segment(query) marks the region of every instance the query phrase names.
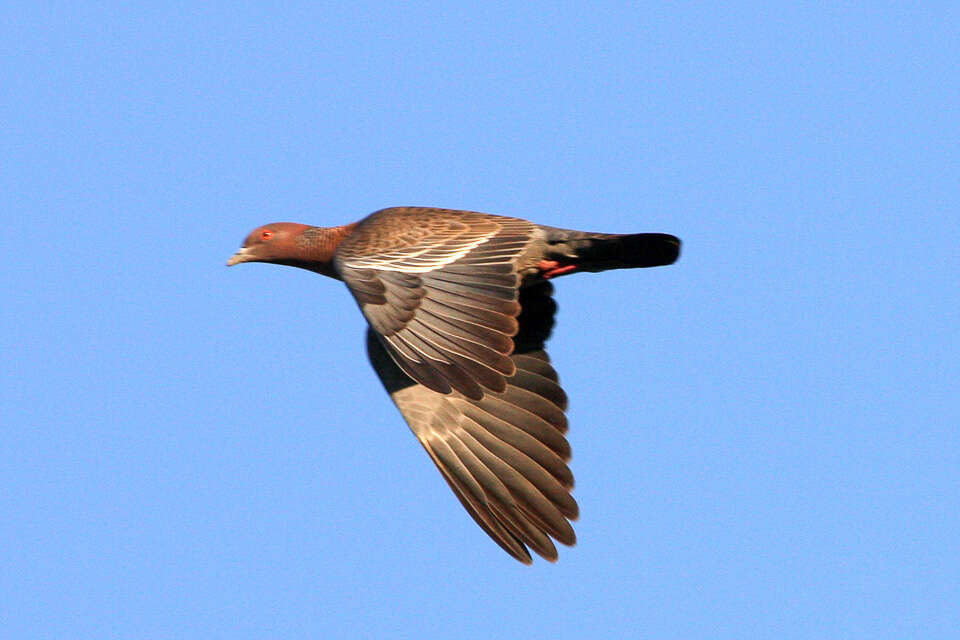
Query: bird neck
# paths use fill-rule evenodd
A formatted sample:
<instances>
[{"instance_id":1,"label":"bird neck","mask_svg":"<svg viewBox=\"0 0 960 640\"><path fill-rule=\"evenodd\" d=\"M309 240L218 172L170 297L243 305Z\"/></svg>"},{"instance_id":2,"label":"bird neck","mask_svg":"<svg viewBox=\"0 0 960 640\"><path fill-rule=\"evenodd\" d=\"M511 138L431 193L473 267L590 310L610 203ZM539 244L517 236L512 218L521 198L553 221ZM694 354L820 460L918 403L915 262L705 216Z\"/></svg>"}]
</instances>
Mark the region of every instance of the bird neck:
<instances>
[{"instance_id":1,"label":"bird neck","mask_svg":"<svg viewBox=\"0 0 960 640\"><path fill-rule=\"evenodd\" d=\"M288 261L283 262L287 265L306 269L337 279L342 279L335 271L333 263L335 253L340 243L356 228L357 222L346 225L333 227L308 227L297 238L297 248L296 257Z\"/></svg>"}]
</instances>

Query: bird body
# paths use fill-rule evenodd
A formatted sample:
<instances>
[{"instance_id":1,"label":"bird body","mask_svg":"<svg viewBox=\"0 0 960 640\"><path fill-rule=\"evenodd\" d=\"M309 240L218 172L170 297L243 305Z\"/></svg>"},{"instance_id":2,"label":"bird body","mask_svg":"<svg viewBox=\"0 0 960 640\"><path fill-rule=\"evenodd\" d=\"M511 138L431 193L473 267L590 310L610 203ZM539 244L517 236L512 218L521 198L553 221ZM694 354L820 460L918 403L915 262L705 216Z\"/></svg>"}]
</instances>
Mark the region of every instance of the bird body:
<instances>
[{"instance_id":1,"label":"bird body","mask_svg":"<svg viewBox=\"0 0 960 640\"><path fill-rule=\"evenodd\" d=\"M568 273L672 264L679 255L680 240L667 234L600 234L543 226L521 219L474 212L416 207L400 207L380 210L354 224L324 228L294 223L274 223L255 229L228 263L267 262L303 268L344 281L368 321L367 346L370 361L397 407L467 511L500 546L518 560L530 564L529 547L550 561L558 556L553 540L573 545L576 537L569 521L578 517L578 507L570 494L574 480L569 468L570 449L566 439L566 398L544 348L555 320L551 279Z\"/></svg>"}]
</instances>

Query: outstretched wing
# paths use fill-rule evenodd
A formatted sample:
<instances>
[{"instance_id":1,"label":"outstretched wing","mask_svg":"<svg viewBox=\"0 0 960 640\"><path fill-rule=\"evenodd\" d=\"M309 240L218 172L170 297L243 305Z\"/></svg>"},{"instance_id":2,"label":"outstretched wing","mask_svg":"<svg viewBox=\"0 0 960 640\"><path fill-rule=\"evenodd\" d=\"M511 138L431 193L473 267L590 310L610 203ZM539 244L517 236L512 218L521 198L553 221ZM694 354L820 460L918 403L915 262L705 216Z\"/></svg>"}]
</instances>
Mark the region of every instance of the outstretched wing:
<instances>
[{"instance_id":1,"label":"outstretched wing","mask_svg":"<svg viewBox=\"0 0 960 640\"><path fill-rule=\"evenodd\" d=\"M454 389L470 399L481 400L484 389L502 393L507 387L506 379L516 373L517 363L509 357L513 349L512 337L517 331L519 274L517 265L535 240L538 228L528 221L479 213L423 208L398 208L381 210L364 219L336 251L335 268L350 289L379 340L403 372L430 390L446 394Z\"/></svg>"},{"instance_id":2,"label":"outstretched wing","mask_svg":"<svg viewBox=\"0 0 960 640\"><path fill-rule=\"evenodd\" d=\"M578 506L570 494L574 479L568 465L570 449L564 434L567 430L565 394L542 346L552 328L555 305L550 296L552 289L547 282L521 291L519 331L514 338L516 348L509 357L516 371L505 379L505 388L499 393L487 391L477 400L456 391L441 394L417 382L398 367L372 329L367 334L368 355L387 391L461 503L483 530L518 561L531 563L528 547L552 562L558 555L552 539L568 545L575 544L575 534L569 521L578 517Z\"/></svg>"}]
</instances>

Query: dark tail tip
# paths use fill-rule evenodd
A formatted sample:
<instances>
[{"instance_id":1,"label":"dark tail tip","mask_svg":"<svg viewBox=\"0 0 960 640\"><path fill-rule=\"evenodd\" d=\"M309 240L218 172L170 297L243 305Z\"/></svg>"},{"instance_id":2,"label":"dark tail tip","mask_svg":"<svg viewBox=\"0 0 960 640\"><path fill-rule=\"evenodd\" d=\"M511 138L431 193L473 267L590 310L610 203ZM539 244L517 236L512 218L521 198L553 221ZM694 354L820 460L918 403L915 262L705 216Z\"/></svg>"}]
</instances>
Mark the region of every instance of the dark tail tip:
<instances>
[{"instance_id":1,"label":"dark tail tip","mask_svg":"<svg viewBox=\"0 0 960 640\"><path fill-rule=\"evenodd\" d=\"M681 245L680 239L670 234L656 233L643 233L620 236L623 249L622 259L625 264L631 267L651 267L668 265L674 263L680 255Z\"/></svg>"},{"instance_id":2,"label":"dark tail tip","mask_svg":"<svg viewBox=\"0 0 960 640\"><path fill-rule=\"evenodd\" d=\"M639 233L641 234L598 235L591 238L577 249L577 263L581 271L602 271L612 269L653 267L672 264L678 259L682 242L673 235L658 233Z\"/></svg>"}]
</instances>

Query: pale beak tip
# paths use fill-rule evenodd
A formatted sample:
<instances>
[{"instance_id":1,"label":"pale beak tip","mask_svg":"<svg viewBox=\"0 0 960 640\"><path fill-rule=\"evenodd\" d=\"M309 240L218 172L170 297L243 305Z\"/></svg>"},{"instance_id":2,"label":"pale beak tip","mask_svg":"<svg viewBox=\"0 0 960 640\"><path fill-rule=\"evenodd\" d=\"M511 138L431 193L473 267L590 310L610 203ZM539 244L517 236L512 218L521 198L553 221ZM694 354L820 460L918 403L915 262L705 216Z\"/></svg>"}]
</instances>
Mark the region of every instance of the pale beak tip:
<instances>
[{"instance_id":1,"label":"pale beak tip","mask_svg":"<svg viewBox=\"0 0 960 640\"><path fill-rule=\"evenodd\" d=\"M232 266L240 263L249 261L249 257L246 248L241 248L226 262L226 266Z\"/></svg>"}]
</instances>

